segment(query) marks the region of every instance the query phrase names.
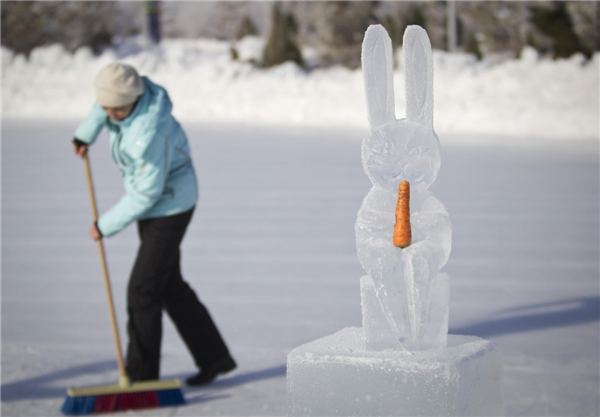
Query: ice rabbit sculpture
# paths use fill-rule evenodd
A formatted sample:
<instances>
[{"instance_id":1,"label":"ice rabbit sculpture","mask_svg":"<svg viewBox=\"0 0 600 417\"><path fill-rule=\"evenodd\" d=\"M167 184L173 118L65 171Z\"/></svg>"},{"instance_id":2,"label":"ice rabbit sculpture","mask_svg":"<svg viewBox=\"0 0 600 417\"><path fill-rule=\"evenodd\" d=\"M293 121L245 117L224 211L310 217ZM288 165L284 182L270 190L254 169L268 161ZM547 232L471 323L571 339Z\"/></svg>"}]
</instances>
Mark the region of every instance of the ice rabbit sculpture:
<instances>
[{"instance_id":1,"label":"ice rabbit sculpture","mask_svg":"<svg viewBox=\"0 0 600 417\"><path fill-rule=\"evenodd\" d=\"M449 276L438 271L447 263L451 248L451 225L447 209L428 188L436 179L441 163L439 140L433 129L433 67L430 41L425 30L418 26L410 26L406 29L403 41L406 90L406 119L396 120L393 80L394 63L391 40L385 29L380 25L373 25L367 30L362 47L362 61L370 132L362 142L362 159L364 170L373 184L358 213L355 227L358 259L369 276L361 278L361 289L366 346L370 350L397 349L418 350L446 346L448 321ZM401 250L392 243L398 187L401 181L410 182L410 218L413 244Z\"/></svg>"},{"instance_id":2,"label":"ice rabbit sculpture","mask_svg":"<svg viewBox=\"0 0 600 417\"><path fill-rule=\"evenodd\" d=\"M449 258L451 242L451 225L446 208L427 188L434 182L440 167L439 141L433 130L433 95L431 47L426 32L418 26L408 26L404 36L407 112L407 119L396 120L394 109L393 76L393 58L390 38L382 26L370 26L366 33L362 53L370 131L363 141L362 158L365 170L373 184L360 209L356 223L357 253L368 275L361 278L363 328L347 327L333 334L298 347L287 355L288 416L503 416L502 363L498 348L492 343L473 336L448 335L449 276L438 272ZM409 181L412 193L410 197L412 244L404 249L393 246L393 232L399 183Z\"/></svg>"}]
</instances>

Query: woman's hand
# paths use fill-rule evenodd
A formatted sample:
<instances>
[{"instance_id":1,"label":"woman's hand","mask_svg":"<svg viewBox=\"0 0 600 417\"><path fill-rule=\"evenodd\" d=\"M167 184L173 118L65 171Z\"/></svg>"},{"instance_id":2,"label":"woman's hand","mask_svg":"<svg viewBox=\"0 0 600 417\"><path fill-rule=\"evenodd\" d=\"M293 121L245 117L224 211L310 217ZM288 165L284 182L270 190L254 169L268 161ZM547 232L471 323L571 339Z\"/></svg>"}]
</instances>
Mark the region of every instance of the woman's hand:
<instances>
[{"instance_id":1,"label":"woman's hand","mask_svg":"<svg viewBox=\"0 0 600 417\"><path fill-rule=\"evenodd\" d=\"M90 234L91 238L95 241L99 241L102 237L102 235L98 229L96 224L94 223L93 223L90 229Z\"/></svg>"},{"instance_id":2,"label":"woman's hand","mask_svg":"<svg viewBox=\"0 0 600 417\"><path fill-rule=\"evenodd\" d=\"M83 158L87 151L88 147L88 145L83 142L78 140L79 139L74 139L73 142L75 156L76 155L82 158Z\"/></svg>"}]
</instances>

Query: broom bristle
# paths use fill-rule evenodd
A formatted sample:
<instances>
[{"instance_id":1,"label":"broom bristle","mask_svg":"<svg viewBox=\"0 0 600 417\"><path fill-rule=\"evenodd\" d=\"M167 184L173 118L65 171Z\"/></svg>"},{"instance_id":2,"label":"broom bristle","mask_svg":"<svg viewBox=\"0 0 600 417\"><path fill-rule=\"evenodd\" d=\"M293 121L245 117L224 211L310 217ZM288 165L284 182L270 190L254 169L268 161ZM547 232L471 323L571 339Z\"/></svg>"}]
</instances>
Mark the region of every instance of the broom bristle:
<instances>
[{"instance_id":1,"label":"broom bristle","mask_svg":"<svg viewBox=\"0 0 600 417\"><path fill-rule=\"evenodd\" d=\"M63 414L70 415L81 415L149 408L181 405L185 403L181 390L177 389L172 389L152 391L144 391L128 393L101 395L77 396L73 396L67 395L65 402L61 410Z\"/></svg>"}]
</instances>

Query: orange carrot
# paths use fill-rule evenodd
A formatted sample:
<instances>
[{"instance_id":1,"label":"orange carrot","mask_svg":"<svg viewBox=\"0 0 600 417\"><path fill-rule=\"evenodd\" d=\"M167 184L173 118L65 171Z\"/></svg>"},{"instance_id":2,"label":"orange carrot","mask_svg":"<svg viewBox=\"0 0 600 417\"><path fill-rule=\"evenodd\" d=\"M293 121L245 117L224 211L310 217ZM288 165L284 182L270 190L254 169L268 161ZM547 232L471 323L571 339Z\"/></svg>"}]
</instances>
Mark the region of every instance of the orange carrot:
<instances>
[{"instance_id":1,"label":"orange carrot","mask_svg":"<svg viewBox=\"0 0 600 417\"><path fill-rule=\"evenodd\" d=\"M412 237L410 221L410 210L409 206L410 194L410 187L408 181L402 181L399 186L398 193L398 197L396 211L396 222L394 227L393 240L393 244L398 247L403 248L408 247L411 243Z\"/></svg>"}]
</instances>

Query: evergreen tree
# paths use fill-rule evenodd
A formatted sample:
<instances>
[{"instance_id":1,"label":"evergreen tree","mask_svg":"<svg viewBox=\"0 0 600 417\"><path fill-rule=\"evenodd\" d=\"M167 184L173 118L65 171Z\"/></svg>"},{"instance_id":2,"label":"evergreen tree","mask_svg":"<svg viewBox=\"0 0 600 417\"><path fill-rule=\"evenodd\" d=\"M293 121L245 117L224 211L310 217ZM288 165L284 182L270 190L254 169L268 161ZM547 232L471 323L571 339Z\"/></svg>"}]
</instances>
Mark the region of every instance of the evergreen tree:
<instances>
[{"instance_id":1,"label":"evergreen tree","mask_svg":"<svg viewBox=\"0 0 600 417\"><path fill-rule=\"evenodd\" d=\"M257 35L258 33L256 28L251 19L247 16L245 16L241 22L236 34L236 40L240 40L246 36L253 35Z\"/></svg>"},{"instance_id":2,"label":"evergreen tree","mask_svg":"<svg viewBox=\"0 0 600 417\"><path fill-rule=\"evenodd\" d=\"M332 64L340 64L350 68L359 68L361 64L361 48L365 32L369 26L380 22L374 13L378 2L370 1L324 1L322 2L314 2L315 15L313 21L316 29L315 44L320 56L321 62L327 65Z\"/></svg>"},{"instance_id":3,"label":"evergreen tree","mask_svg":"<svg viewBox=\"0 0 600 417\"><path fill-rule=\"evenodd\" d=\"M416 25L420 26L426 30L426 25L427 21L420 4L413 4L405 13L401 14L400 19L399 31L400 35L400 44L402 43L403 35L406 29L410 25Z\"/></svg>"},{"instance_id":4,"label":"evergreen tree","mask_svg":"<svg viewBox=\"0 0 600 417\"><path fill-rule=\"evenodd\" d=\"M395 51L402 43L402 38L403 34L400 30L399 26L394 19L391 14L386 14L382 20L382 24L388 33L392 41L392 46Z\"/></svg>"},{"instance_id":5,"label":"evergreen tree","mask_svg":"<svg viewBox=\"0 0 600 417\"><path fill-rule=\"evenodd\" d=\"M468 32L465 42L464 49L465 52L473 54L476 56L477 60L481 60L483 57L476 35L474 32Z\"/></svg>"},{"instance_id":6,"label":"evergreen tree","mask_svg":"<svg viewBox=\"0 0 600 417\"><path fill-rule=\"evenodd\" d=\"M12 49L17 53L23 53L27 55L34 47L55 43L61 43L70 53L82 46L89 46L96 52L100 52L103 47L111 44L112 39L115 34L131 34L134 29L131 25L132 17L118 9L115 2L107 1L1 1L1 32L2 44Z\"/></svg>"},{"instance_id":7,"label":"evergreen tree","mask_svg":"<svg viewBox=\"0 0 600 417\"><path fill-rule=\"evenodd\" d=\"M394 60L394 68L397 68L399 64L397 60L397 56L396 51L402 44L403 34L400 30L399 26L394 19L391 14L386 14L383 18L381 23L384 27L388 33L391 39L392 43L393 54Z\"/></svg>"},{"instance_id":8,"label":"evergreen tree","mask_svg":"<svg viewBox=\"0 0 600 417\"><path fill-rule=\"evenodd\" d=\"M279 4L275 3L272 10L272 21L270 34L263 52L263 67L271 67L287 61L291 61L295 62L299 65L303 65L301 53L294 40L294 36L297 30L297 25L292 15L287 13L282 13Z\"/></svg>"},{"instance_id":9,"label":"evergreen tree","mask_svg":"<svg viewBox=\"0 0 600 417\"><path fill-rule=\"evenodd\" d=\"M235 46L233 45L232 45L229 50L230 54L230 57L232 61L237 61L239 58L239 54Z\"/></svg>"},{"instance_id":10,"label":"evergreen tree","mask_svg":"<svg viewBox=\"0 0 600 417\"><path fill-rule=\"evenodd\" d=\"M566 58L576 53L581 52L589 58L592 53L590 49L584 46L574 30L573 23L564 1L561 1L553 3L551 8L543 8L535 5L530 7L532 22L540 32L552 39L552 51L554 58Z\"/></svg>"}]
</instances>

